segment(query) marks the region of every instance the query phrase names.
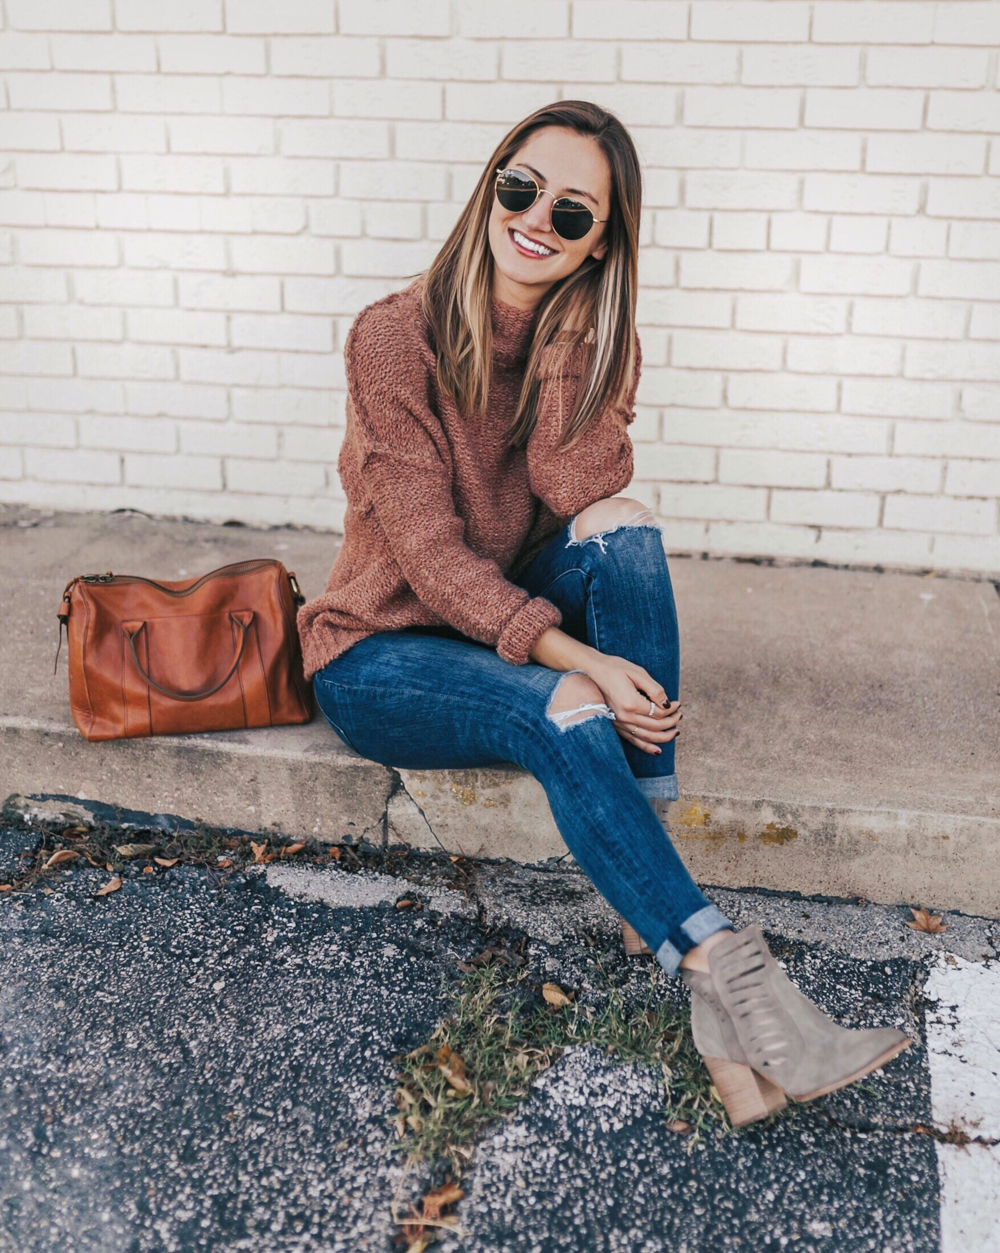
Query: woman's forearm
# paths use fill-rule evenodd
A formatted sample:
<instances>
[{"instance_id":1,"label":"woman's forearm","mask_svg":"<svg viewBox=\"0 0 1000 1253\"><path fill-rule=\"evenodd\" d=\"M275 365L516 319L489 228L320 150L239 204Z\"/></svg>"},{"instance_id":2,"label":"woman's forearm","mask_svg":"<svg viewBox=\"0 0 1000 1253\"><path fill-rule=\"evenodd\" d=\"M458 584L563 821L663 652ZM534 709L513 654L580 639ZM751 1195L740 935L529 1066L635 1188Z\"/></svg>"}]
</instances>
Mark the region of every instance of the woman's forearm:
<instances>
[{"instance_id":1,"label":"woman's forearm","mask_svg":"<svg viewBox=\"0 0 1000 1253\"><path fill-rule=\"evenodd\" d=\"M540 634L530 654L531 660L558 671L579 670L589 673L595 662L602 658L602 654L592 647L576 639L557 627L549 627Z\"/></svg>"}]
</instances>

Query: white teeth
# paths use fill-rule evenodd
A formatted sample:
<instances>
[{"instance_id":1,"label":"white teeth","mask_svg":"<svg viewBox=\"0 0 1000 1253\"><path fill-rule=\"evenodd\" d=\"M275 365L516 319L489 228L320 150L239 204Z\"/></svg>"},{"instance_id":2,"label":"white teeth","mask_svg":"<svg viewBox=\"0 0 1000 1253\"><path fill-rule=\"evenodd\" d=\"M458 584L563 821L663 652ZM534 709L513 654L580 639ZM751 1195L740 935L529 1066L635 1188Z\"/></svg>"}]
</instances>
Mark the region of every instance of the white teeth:
<instances>
[{"instance_id":1,"label":"white teeth","mask_svg":"<svg viewBox=\"0 0 1000 1253\"><path fill-rule=\"evenodd\" d=\"M512 228L512 233L517 243L521 246L541 256L545 256L554 255L555 249L549 249L529 239L517 230Z\"/></svg>"}]
</instances>

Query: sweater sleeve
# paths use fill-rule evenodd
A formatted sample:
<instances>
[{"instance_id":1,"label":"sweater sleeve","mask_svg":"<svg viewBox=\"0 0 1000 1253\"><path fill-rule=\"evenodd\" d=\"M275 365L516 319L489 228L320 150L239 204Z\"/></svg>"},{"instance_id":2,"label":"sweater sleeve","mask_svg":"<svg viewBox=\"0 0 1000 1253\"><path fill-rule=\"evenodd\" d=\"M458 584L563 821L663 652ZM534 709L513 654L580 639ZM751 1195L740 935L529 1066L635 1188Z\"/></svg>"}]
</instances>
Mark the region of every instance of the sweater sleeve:
<instances>
[{"instance_id":1,"label":"sweater sleeve","mask_svg":"<svg viewBox=\"0 0 1000 1253\"><path fill-rule=\"evenodd\" d=\"M577 344L559 364L563 348L551 344L543 350L540 371L540 387L536 421L527 446L527 465L532 490L559 518L569 518L598 499L621 492L633 477L633 447L626 427L635 419L634 405L641 365L641 349L637 338L635 370L625 399L622 405L609 407L597 416L580 439L570 448L557 448L558 440L568 424L575 399L594 349L586 343Z\"/></svg>"},{"instance_id":2,"label":"sweater sleeve","mask_svg":"<svg viewBox=\"0 0 1000 1253\"><path fill-rule=\"evenodd\" d=\"M455 510L450 471L432 434L441 427L428 402L426 373L412 345L395 345L395 353L384 344L372 343L370 331L359 317L345 345L351 401L361 432L363 449L360 472L392 556L414 593L427 607L465 635L494 647L503 659L518 665L525 664L541 632L563 621L559 607L507 580L495 560L480 557L464 542L465 523Z\"/></svg>"}]
</instances>

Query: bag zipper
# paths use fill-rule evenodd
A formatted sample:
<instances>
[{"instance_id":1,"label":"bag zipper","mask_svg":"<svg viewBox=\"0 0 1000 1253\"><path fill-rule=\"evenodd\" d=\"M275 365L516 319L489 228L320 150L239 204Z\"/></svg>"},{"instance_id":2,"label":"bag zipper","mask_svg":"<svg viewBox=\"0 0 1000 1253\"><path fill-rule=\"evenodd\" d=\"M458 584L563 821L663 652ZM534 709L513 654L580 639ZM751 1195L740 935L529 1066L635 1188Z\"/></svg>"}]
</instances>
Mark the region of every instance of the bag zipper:
<instances>
[{"instance_id":1,"label":"bag zipper","mask_svg":"<svg viewBox=\"0 0 1000 1253\"><path fill-rule=\"evenodd\" d=\"M102 574L87 574L80 576L83 583L90 584L110 584L141 583L155 587L164 594L176 597L184 597L196 590L208 580L217 577L228 577L279 564L277 559L262 559L222 567L199 578L189 587L181 590L168 588L162 584L142 576L116 575L109 571Z\"/></svg>"}]
</instances>

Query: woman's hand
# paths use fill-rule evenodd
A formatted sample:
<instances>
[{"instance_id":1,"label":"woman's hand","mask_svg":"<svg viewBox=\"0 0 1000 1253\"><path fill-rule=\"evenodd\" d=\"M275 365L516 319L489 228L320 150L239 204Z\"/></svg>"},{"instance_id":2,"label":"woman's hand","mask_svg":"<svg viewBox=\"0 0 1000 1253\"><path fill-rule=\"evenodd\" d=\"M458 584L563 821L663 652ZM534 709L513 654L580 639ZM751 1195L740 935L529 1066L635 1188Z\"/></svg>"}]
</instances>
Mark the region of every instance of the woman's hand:
<instances>
[{"instance_id":1,"label":"woman's hand","mask_svg":"<svg viewBox=\"0 0 1000 1253\"><path fill-rule=\"evenodd\" d=\"M650 754L660 753L658 744L672 740L680 734L679 723L683 717L679 700L669 704L665 689L642 667L622 657L603 654L588 666L586 673L602 691L605 701L615 715L614 725L621 738ZM650 700L656 707L655 713L650 713Z\"/></svg>"}]
</instances>

